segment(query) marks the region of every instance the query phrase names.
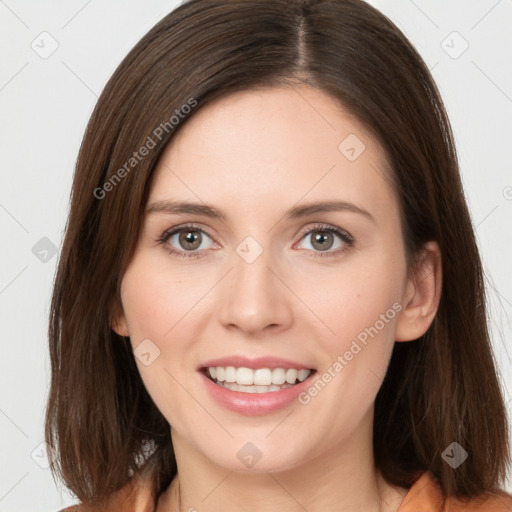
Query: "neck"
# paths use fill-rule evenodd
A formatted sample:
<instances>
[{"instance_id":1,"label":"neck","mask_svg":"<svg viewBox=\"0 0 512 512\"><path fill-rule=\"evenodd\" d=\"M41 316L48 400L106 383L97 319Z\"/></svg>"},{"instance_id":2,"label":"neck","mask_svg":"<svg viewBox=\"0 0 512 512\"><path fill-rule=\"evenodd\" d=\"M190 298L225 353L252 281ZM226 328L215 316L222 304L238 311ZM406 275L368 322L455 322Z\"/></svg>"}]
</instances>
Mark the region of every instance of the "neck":
<instances>
[{"instance_id":1,"label":"neck","mask_svg":"<svg viewBox=\"0 0 512 512\"><path fill-rule=\"evenodd\" d=\"M354 435L344 440L330 450L291 468L279 472L261 471L235 472L218 465L206 457L172 428L171 432L179 476L172 483L180 502L180 512L195 510L206 512L217 510L232 512L247 509L257 512L269 512L278 509L282 512L335 512L396 512L408 490L388 485L374 466L372 443L372 421L360 424ZM163 512L175 512L170 508L164 507Z\"/></svg>"}]
</instances>

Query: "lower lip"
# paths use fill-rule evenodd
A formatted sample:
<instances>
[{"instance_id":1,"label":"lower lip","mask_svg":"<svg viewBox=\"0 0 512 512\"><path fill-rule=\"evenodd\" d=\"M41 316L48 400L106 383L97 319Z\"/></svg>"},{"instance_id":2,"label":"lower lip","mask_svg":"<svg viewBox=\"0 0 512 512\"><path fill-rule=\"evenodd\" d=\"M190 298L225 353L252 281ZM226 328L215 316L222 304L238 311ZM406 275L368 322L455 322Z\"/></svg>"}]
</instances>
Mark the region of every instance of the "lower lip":
<instances>
[{"instance_id":1,"label":"lower lip","mask_svg":"<svg viewBox=\"0 0 512 512\"><path fill-rule=\"evenodd\" d=\"M228 409L237 413L253 416L267 414L282 409L297 399L298 395L302 392L310 385L312 376L314 372L303 381L291 387L277 391L264 393L248 393L233 391L218 385L201 372L199 372L205 384L208 391L216 402Z\"/></svg>"}]
</instances>

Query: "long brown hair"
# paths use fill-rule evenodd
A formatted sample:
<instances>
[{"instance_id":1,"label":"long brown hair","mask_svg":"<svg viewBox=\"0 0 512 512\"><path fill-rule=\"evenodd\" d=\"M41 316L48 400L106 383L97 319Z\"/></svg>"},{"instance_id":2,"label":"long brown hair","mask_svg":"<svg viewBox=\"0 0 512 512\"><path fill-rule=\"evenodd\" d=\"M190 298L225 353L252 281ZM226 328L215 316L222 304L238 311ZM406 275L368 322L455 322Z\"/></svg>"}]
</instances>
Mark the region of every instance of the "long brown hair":
<instances>
[{"instance_id":1,"label":"long brown hair","mask_svg":"<svg viewBox=\"0 0 512 512\"><path fill-rule=\"evenodd\" d=\"M469 497L501 487L510 461L507 418L489 339L482 267L469 212L465 201L451 128L437 87L419 54L395 25L375 9L360 0L191 0L180 5L146 34L123 60L103 90L87 127L75 169L68 222L54 285L49 324L51 384L46 413L45 436L55 453L50 468L83 503L99 502L127 483L131 476L144 470L151 478L157 496L166 489L177 472L169 425L150 398L139 375L130 344L110 328L111 315L120 305L120 283L137 243L153 170L167 143L189 117L215 99L237 91L302 82L320 88L339 100L378 139L386 153L401 210L405 245L410 262L425 241L436 240L442 252L443 286L438 313L425 335L413 342L395 344L390 366L375 403L374 450L377 467L389 482L408 488L425 469L435 474L446 496ZM454 440L468 452L468 459L454 471L440 456ZM144 456L148 443L154 450Z\"/></svg>"}]
</instances>

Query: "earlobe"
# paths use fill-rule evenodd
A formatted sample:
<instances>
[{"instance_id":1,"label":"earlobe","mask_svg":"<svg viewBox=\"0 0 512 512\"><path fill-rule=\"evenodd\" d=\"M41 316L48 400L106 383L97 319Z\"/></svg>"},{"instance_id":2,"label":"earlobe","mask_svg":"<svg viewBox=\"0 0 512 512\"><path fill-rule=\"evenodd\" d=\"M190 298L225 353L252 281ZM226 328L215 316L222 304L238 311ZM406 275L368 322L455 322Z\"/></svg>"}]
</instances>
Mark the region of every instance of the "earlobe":
<instances>
[{"instance_id":1,"label":"earlobe","mask_svg":"<svg viewBox=\"0 0 512 512\"><path fill-rule=\"evenodd\" d=\"M124 337L128 337L129 336L129 332L127 326L124 316L118 321L112 321L111 324L111 329L119 335Z\"/></svg>"},{"instance_id":2,"label":"earlobe","mask_svg":"<svg viewBox=\"0 0 512 512\"><path fill-rule=\"evenodd\" d=\"M407 282L403 297L403 308L398 318L395 336L395 341L411 341L419 338L428 330L437 312L440 301L442 288L442 275L441 254L437 242L431 241L424 245L417 258L410 276Z\"/></svg>"},{"instance_id":3,"label":"earlobe","mask_svg":"<svg viewBox=\"0 0 512 512\"><path fill-rule=\"evenodd\" d=\"M123 309L117 302L112 309L113 312L110 316L110 325L112 330L121 336L128 337L129 335L129 331L125 315Z\"/></svg>"}]
</instances>

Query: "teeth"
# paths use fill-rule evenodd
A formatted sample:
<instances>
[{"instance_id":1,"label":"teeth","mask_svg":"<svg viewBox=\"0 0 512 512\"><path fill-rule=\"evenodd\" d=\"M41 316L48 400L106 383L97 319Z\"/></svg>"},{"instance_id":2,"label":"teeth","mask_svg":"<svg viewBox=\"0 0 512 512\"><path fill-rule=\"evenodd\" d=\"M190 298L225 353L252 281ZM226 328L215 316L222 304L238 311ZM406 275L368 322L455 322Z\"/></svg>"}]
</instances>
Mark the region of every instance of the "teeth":
<instances>
[{"instance_id":1,"label":"teeth","mask_svg":"<svg viewBox=\"0 0 512 512\"><path fill-rule=\"evenodd\" d=\"M285 378L286 382L290 384L294 384L295 383L297 379L298 371L293 369L290 369L286 370Z\"/></svg>"},{"instance_id":2,"label":"teeth","mask_svg":"<svg viewBox=\"0 0 512 512\"><path fill-rule=\"evenodd\" d=\"M251 369L242 367L236 369L236 383L240 385L253 385L254 383L254 376L255 372Z\"/></svg>"},{"instance_id":3,"label":"teeth","mask_svg":"<svg viewBox=\"0 0 512 512\"><path fill-rule=\"evenodd\" d=\"M217 366L219 367L209 367L208 372L212 379L220 383L227 383L236 384L240 386L252 386L255 388L259 386L267 387L276 386L287 386L294 385L297 381L302 382L311 374L311 370L305 369L296 370L292 369L274 368L276 369L263 368L254 370L249 368L243 367L236 368L231 366L225 367Z\"/></svg>"},{"instance_id":4,"label":"teeth","mask_svg":"<svg viewBox=\"0 0 512 512\"><path fill-rule=\"evenodd\" d=\"M303 381L310 375L311 371L309 370L302 369L298 371L298 378L301 383Z\"/></svg>"},{"instance_id":5,"label":"teeth","mask_svg":"<svg viewBox=\"0 0 512 512\"><path fill-rule=\"evenodd\" d=\"M227 367L225 370L225 381L231 383L232 383L236 382L237 378L237 372L235 368L233 367Z\"/></svg>"},{"instance_id":6,"label":"teeth","mask_svg":"<svg viewBox=\"0 0 512 512\"><path fill-rule=\"evenodd\" d=\"M273 392L292 387L292 384L276 385L241 385L237 383L233 383L223 382L221 383L217 382L218 385L226 388L233 391L248 393L262 393Z\"/></svg>"}]
</instances>

